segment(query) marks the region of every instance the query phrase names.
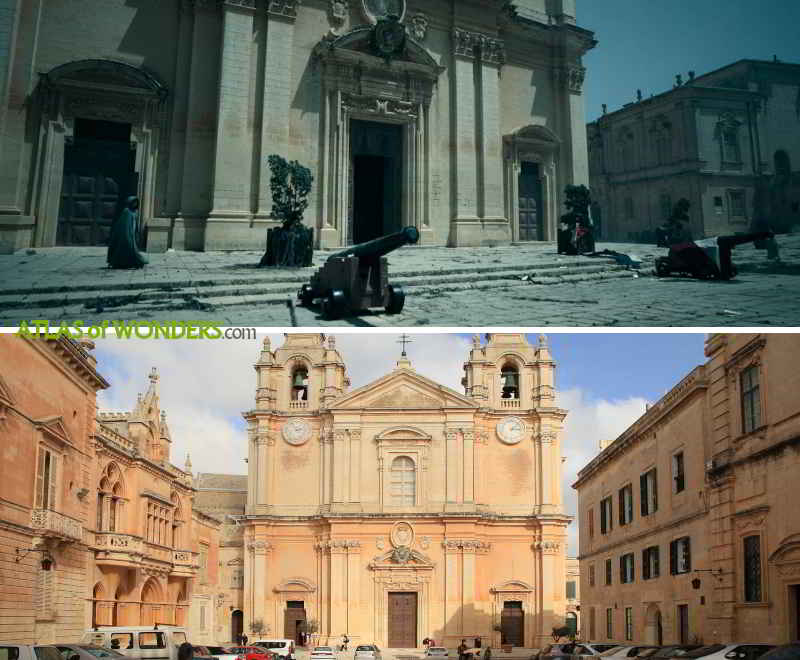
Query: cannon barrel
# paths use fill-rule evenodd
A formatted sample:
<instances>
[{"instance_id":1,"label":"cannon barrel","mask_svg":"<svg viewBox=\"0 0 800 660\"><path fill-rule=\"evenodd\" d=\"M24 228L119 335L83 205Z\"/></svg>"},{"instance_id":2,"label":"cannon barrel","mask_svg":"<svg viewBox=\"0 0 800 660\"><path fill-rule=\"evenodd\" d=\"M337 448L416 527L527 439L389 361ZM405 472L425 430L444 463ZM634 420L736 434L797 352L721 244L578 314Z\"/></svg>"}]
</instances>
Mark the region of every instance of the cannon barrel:
<instances>
[{"instance_id":1,"label":"cannon barrel","mask_svg":"<svg viewBox=\"0 0 800 660\"><path fill-rule=\"evenodd\" d=\"M367 242L351 246L328 257L328 261L337 258L352 256L363 258L377 258L407 244L414 244L418 242L419 238L419 231L414 227L409 226L398 232L381 237Z\"/></svg>"}]
</instances>

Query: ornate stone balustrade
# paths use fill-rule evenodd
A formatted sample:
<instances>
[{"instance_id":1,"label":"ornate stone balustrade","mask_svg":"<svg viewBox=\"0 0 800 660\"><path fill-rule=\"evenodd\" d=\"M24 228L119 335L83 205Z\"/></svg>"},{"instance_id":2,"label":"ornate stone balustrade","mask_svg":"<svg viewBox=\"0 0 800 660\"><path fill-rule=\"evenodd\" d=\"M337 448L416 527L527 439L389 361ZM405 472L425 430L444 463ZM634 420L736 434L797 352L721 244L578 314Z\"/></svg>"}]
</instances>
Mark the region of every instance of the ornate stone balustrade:
<instances>
[{"instance_id":1,"label":"ornate stone balustrade","mask_svg":"<svg viewBox=\"0 0 800 660\"><path fill-rule=\"evenodd\" d=\"M172 563L177 566L190 567L194 567L197 565L194 557L194 553L188 550L175 550L172 554Z\"/></svg>"},{"instance_id":2,"label":"ornate stone balustrade","mask_svg":"<svg viewBox=\"0 0 800 660\"><path fill-rule=\"evenodd\" d=\"M515 409L520 408L520 399L501 399L501 408L506 409Z\"/></svg>"},{"instance_id":3,"label":"ornate stone balustrade","mask_svg":"<svg viewBox=\"0 0 800 660\"><path fill-rule=\"evenodd\" d=\"M308 400L300 400L298 401L290 401L289 406L290 410L303 409L308 409Z\"/></svg>"},{"instance_id":4,"label":"ornate stone balustrade","mask_svg":"<svg viewBox=\"0 0 800 660\"><path fill-rule=\"evenodd\" d=\"M102 549L111 552L123 552L141 555L143 551L141 539L130 535L111 532L102 532L100 533L95 533L95 548Z\"/></svg>"},{"instance_id":5,"label":"ornate stone balustrade","mask_svg":"<svg viewBox=\"0 0 800 660\"><path fill-rule=\"evenodd\" d=\"M83 541L83 527L80 522L55 511L43 509L34 509L31 515L31 526L40 536L47 537L55 537L66 540L77 541Z\"/></svg>"}]
</instances>

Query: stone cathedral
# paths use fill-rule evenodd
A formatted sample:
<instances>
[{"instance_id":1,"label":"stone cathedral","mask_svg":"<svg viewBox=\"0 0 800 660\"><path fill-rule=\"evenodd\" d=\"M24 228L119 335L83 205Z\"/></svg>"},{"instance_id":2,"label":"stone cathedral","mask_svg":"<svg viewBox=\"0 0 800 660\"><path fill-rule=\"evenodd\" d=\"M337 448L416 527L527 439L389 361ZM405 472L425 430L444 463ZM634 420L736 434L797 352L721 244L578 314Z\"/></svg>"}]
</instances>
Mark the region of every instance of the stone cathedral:
<instances>
[{"instance_id":1,"label":"stone cathedral","mask_svg":"<svg viewBox=\"0 0 800 660\"><path fill-rule=\"evenodd\" d=\"M464 364L463 395L419 374L404 352L393 371L358 389L350 390L346 368L333 339L320 334L292 334L274 351L266 339L255 368L257 375L255 407L244 415L248 425L249 445L246 512L243 518L244 630L260 621L270 636L296 638L310 620L316 622L319 641L337 643L345 632L353 643L376 643L380 647L417 648L426 636L453 648L463 638L481 637L484 644L541 647L565 614L565 543L570 516L564 515L561 490L562 436L566 411L556 406L553 359L544 335L535 347L521 334L489 334L484 343L476 336Z\"/></svg>"},{"instance_id":2,"label":"stone cathedral","mask_svg":"<svg viewBox=\"0 0 800 660\"><path fill-rule=\"evenodd\" d=\"M304 222L315 230L315 247L327 248L365 241L410 225L418 227L422 245L492 245L520 241L554 240L565 185L588 183L582 57L596 43L592 32L576 25L575 0L175 0L0 0L0 250L38 246L104 245L122 198L139 195L143 242L148 250L263 249L267 229L278 224L272 212L268 155L277 154L310 166L315 181Z\"/></svg>"}]
</instances>

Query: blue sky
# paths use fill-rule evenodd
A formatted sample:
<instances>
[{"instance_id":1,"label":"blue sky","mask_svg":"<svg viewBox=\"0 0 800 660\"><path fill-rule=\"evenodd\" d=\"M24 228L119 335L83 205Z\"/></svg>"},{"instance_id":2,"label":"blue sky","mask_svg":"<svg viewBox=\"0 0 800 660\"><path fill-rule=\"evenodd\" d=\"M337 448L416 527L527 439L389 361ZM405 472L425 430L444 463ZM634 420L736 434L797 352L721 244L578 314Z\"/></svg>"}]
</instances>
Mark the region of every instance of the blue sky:
<instances>
[{"instance_id":1,"label":"blue sky","mask_svg":"<svg viewBox=\"0 0 800 660\"><path fill-rule=\"evenodd\" d=\"M588 70L585 84L587 121L595 120L601 113L601 104L606 103L610 112L635 99L638 87L646 97L671 89L678 72L686 81L688 71L693 70L700 75L743 58L771 60L773 55L784 61L800 62L800 0L577 0L577 20L579 25L594 31L599 45L587 54L584 63Z\"/></svg>"},{"instance_id":2,"label":"blue sky","mask_svg":"<svg viewBox=\"0 0 800 660\"><path fill-rule=\"evenodd\" d=\"M246 434L241 412L253 407L255 391L255 374L252 364L258 359L262 337L253 341L122 340L110 339L97 342L96 354L99 370L112 386L99 395L98 406L101 411L132 410L137 393L146 391L151 367L158 368L161 408L166 411L173 441L171 461L182 468L187 453L191 454L194 471L245 474ZM614 439L644 412L646 403L654 402L703 360L704 334L548 333L549 342L556 365L557 405L568 410L562 447L564 503L568 513L574 514L577 501L571 486L579 470L596 455L600 441ZM414 334L407 355L418 372L461 393L462 366L471 346L471 334ZM353 388L363 386L391 371L400 355L399 334L336 334L336 345L344 359ZM570 526L570 553L577 550L577 526ZM269 334L273 350L283 343L283 334ZM529 335L529 341L536 345L539 335Z\"/></svg>"}]
</instances>

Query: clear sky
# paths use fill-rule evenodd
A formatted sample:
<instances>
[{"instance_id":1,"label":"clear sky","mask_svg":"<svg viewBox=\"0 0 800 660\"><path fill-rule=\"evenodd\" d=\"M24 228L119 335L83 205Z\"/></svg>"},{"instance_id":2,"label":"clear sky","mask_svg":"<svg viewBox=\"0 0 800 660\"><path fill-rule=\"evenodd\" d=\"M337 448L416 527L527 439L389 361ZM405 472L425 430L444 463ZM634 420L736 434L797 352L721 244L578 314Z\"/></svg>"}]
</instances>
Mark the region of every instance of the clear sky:
<instances>
[{"instance_id":1,"label":"clear sky","mask_svg":"<svg viewBox=\"0 0 800 660\"><path fill-rule=\"evenodd\" d=\"M96 349L99 371L111 384L111 388L100 393L98 404L101 411L132 410L138 392L146 392L150 367L158 368L161 406L166 412L173 442L170 460L182 468L187 453L191 454L194 472L246 473L246 428L241 412L253 408L255 393L255 370L263 336L253 341L177 340L99 340ZM698 364L703 363L704 334L694 333L680 334L550 333L548 339L556 365L557 405L568 410L562 453L566 460L563 467L563 490L566 511L574 516L577 500L571 486L579 470L596 455L600 441L615 438L644 412L646 402L654 402ZM406 352L416 371L463 394L460 381L471 344L471 335L441 334L414 334ZM336 334L336 344L345 362L354 390L393 370L401 351L396 334ZM571 554L577 552L577 524L569 529ZM273 350L285 341L282 334L270 334ZM534 334L529 340L535 345L539 338Z\"/></svg>"},{"instance_id":2,"label":"clear sky","mask_svg":"<svg viewBox=\"0 0 800 660\"><path fill-rule=\"evenodd\" d=\"M700 75L744 58L771 60L774 54L783 61L800 62L800 0L577 0L577 22L581 26L594 31L599 44L584 58L587 74L585 85L587 121L595 120L601 113L601 104L606 103L610 112L636 99L636 89L641 89L645 97L666 91L673 86L676 74L681 73L685 82L689 69Z\"/></svg>"}]
</instances>

